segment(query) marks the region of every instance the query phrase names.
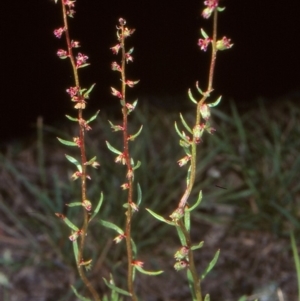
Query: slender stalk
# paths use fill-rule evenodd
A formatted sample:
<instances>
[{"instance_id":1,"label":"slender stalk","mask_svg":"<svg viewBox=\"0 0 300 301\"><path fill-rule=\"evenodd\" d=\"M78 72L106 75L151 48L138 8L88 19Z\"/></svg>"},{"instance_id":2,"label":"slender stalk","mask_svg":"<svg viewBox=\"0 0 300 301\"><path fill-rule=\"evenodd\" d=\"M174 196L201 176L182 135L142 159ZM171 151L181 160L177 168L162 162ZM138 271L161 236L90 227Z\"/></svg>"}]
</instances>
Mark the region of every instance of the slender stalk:
<instances>
[{"instance_id":1,"label":"slender stalk","mask_svg":"<svg viewBox=\"0 0 300 301\"><path fill-rule=\"evenodd\" d=\"M83 207L83 213L84 217L83 224L81 231L80 241L77 262L77 266L79 274L82 280L92 295L95 301L101 301L101 299L89 280L87 278L84 271L84 266L80 264L83 260L84 247L85 243L85 238L87 233L88 227L88 214L87 210ZM83 203L87 199L86 194L86 167L85 163L87 162L86 158L85 141L85 125L82 115L83 108L78 109L79 132L81 163L82 170L81 177L81 199ZM71 41L69 31L66 8L63 0L61 2L62 5L63 19L65 34L68 51L68 56L70 60L72 67L75 84L76 88L80 89L80 85L78 73L74 56L73 54Z\"/></svg>"},{"instance_id":2,"label":"slender stalk","mask_svg":"<svg viewBox=\"0 0 300 301\"><path fill-rule=\"evenodd\" d=\"M178 221L179 226L181 229L185 237L188 249L189 249L188 257L189 261L189 267L188 267L191 272L193 278L194 292L197 301L202 301L202 295L200 281L195 265L194 260L193 251L191 250L192 244L189 232L188 232L183 223L181 219L180 221Z\"/></svg>"},{"instance_id":3,"label":"slender stalk","mask_svg":"<svg viewBox=\"0 0 300 301\"><path fill-rule=\"evenodd\" d=\"M133 256L131 240L131 224L132 214L133 214L131 205L133 202L133 186L132 167L130 157L129 146L128 123L128 109L126 106L126 75L125 71L126 63L125 38L124 31L125 29L123 23L121 26L121 39L122 63L121 79L122 81L122 93L124 104L122 109L123 117L123 152L125 159L127 168L128 190L126 220L126 224L125 228L126 238L127 260L128 267L127 280L128 290L131 295L133 301L137 301L136 295L134 291L133 274Z\"/></svg>"},{"instance_id":4,"label":"slender stalk","mask_svg":"<svg viewBox=\"0 0 300 301\"><path fill-rule=\"evenodd\" d=\"M196 114L196 118L195 126L199 125L201 121L201 116L200 111L201 107L204 103L208 96L208 95L212 90L213 80L216 58L217 51L216 47L217 35L217 10L214 10L213 23L213 31L212 50L211 61L209 69L209 79L208 84L207 91L197 104ZM194 136L193 138L191 156L191 171L189 183L179 203L178 209L183 213L188 199L190 195L194 185L196 174L196 170L197 144Z\"/></svg>"},{"instance_id":5,"label":"slender stalk","mask_svg":"<svg viewBox=\"0 0 300 301\"><path fill-rule=\"evenodd\" d=\"M213 78L216 60L217 48L216 49L217 35L217 11L215 8L213 18L213 29L212 48L212 52L210 65L209 70L209 77L207 89L203 96L199 101L197 105L195 127L200 125L201 119L201 113L200 115L201 106L203 105L213 88ZM193 251L191 250L192 244L189 232L181 220L179 220L178 223L185 237L187 245L189 251L188 255L189 265L188 267L192 275L193 279L193 288L195 296L197 301L202 301L201 282L196 269L193 255ZM198 143L197 139L194 134L191 148L191 170L190 175L189 182L185 191L179 203L177 210L182 214L184 213L184 209L186 205L188 199L192 191L195 182L196 174L197 145Z\"/></svg>"}]
</instances>

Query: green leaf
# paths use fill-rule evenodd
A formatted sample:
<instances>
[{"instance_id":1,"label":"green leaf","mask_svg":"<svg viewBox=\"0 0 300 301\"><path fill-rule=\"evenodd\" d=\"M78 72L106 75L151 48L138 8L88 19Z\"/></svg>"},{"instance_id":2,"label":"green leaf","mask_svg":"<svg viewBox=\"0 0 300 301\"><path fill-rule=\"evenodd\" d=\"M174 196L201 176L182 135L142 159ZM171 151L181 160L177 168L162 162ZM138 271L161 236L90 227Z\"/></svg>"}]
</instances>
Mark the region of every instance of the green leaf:
<instances>
[{"instance_id":1,"label":"green leaf","mask_svg":"<svg viewBox=\"0 0 300 301\"><path fill-rule=\"evenodd\" d=\"M80 163L74 158L73 157L66 154L67 155L65 155L68 160L72 163L76 165L76 166L80 173L81 171L82 173L82 167Z\"/></svg>"},{"instance_id":2,"label":"green leaf","mask_svg":"<svg viewBox=\"0 0 300 301\"><path fill-rule=\"evenodd\" d=\"M177 133L180 137L181 138L188 143L189 143L189 141L184 134L179 131L176 121L175 122L175 129Z\"/></svg>"},{"instance_id":3,"label":"green leaf","mask_svg":"<svg viewBox=\"0 0 300 301\"><path fill-rule=\"evenodd\" d=\"M72 223L68 218L64 216L62 219L67 226L73 230L77 232L78 230L79 232L79 228Z\"/></svg>"},{"instance_id":4,"label":"green leaf","mask_svg":"<svg viewBox=\"0 0 300 301\"><path fill-rule=\"evenodd\" d=\"M78 260L78 256L79 252L78 243L76 239L75 242L74 240L72 244L73 246L73 251L76 263Z\"/></svg>"},{"instance_id":5,"label":"green leaf","mask_svg":"<svg viewBox=\"0 0 300 301\"><path fill-rule=\"evenodd\" d=\"M92 301L92 300L83 296L78 293L75 287L71 285L71 288L76 296L81 300L84 301Z\"/></svg>"},{"instance_id":6,"label":"green leaf","mask_svg":"<svg viewBox=\"0 0 300 301\"><path fill-rule=\"evenodd\" d=\"M247 301L247 296L246 297L245 295L241 297L237 300L240 301Z\"/></svg>"},{"instance_id":7,"label":"green leaf","mask_svg":"<svg viewBox=\"0 0 300 301\"><path fill-rule=\"evenodd\" d=\"M137 169L141 166L141 162L139 160L136 165L132 167L132 170L136 170Z\"/></svg>"},{"instance_id":8,"label":"green leaf","mask_svg":"<svg viewBox=\"0 0 300 301\"><path fill-rule=\"evenodd\" d=\"M87 124L95 120L97 117L100 111L99 109L94 115L87 120Z\"/></svg>"},{"instance_id":9,"label":"green leaf","mask_svg":"<svg viewBox=\"0 0 300 301\"><path fill-rule=\"evenodd\" d=\"M74 118L68 115L64 115L70 120L76 122L78 122L78 118Z\"/></svg>"},{"instance_id":10,"label":"green leaf","mask_svg":"<svg viewBox=\"0 0 300 301\"><path fill-rule=\"evenodd\" d=\"M103 201L103 193L101 192L99 201L96 208L95 209L89 221L89 222L96 216L100 209Z\"/></svg>"},{"instance_id":11,"label":"green leaf","mask_svg":"<svg viewBox=\"0 0 300 301\"><path fill-rule=\"evenodd\" d=\"M83 97L87 99L89 98L89 95L93 89L96 84L94 84L96 83L92 84L90 88L83 94ZM98 110L98 112L97 115L99 112Z\"/></svg>"},{"instance_id":12,"label":"green leaf","mask_svg":"<svg viewBox=\"0 0 300 301\"><path fill-rule=\"evenodd\" d=\"M110 222L106 221L100 219L99 221L104 227L109 228L114 230L118 233L122 235L124 235L124 231L116 225Z\"/></svg>"},{"instance_id":13,"label":"green leaf","mask_svg":"<svg viewBox=\"0 0 300 301\"><path fill-rule=\"evenodd\" d=\"M131 241L132 249L134 257L138 256L137 255L137 248L135 243L133 239L131 237Z\"/></svg>"},{"instance_id":14,"label":"green leaf","mask_svg":"<svg viewBox=\"0 0 300 301\"><path fill-rule=\"evenodd\" d=\"M108 141L106 141L106 144L109 150L116 154L120 155L123 153L119 151L110 145Z\"/></svg>"},{"instance_id":15,"label":"green leaf","mask_svg":"<svg viewBox=\"0 0 300 301\"><path fill-rule=\"evenodd\" d=\"M212 270L216 263L218 259L220 252L220 250L219 250L215 253L214 257L208 265L206 269L204 271L201 276L202 281L211 270Z\"/></svg>"},{"instance_id":16,"label":"green leaf","mask_svg":"<svg viewBox=\"0 0 300 301\"><path fill-rule=\"evenodd\" d=\"M189 126L188 126L181 113L180 114L180 118L183 125L192 135L193 133L193 132Z\"/></svg>"},{"instance_id":17,"label":"green leaf","mask_svg":"<svg viewBox=\"0 0 300 301\"><path fill-rule=\"evenodd\" d=\"M132 141L137 137L139 136L143 128L143 125L142 125L139 130L136 134L130 136L129 139L131 141Z\"/></svg>"},{"instance_id":18,"label":"green leaf","mask_svg":"<svg viewBox=\"0 0 300 301\"><path fill-rule=\"evenodd\" d=\"M195 204L189 208L185 209L190 212L197 208L200 204L202 200L202 189L199 193L198 198Z\"/></svg>"},{"instance_id":19,"label":"green leaf","mask_svg":"<svg viewBox=\"0 0 300 301\"><path fill-rule=\"evenodd\" d=\"M214 107L218 105L220 103L222 96L220 96L215 102L208 104L206 104L210 107Z\"/></svg>"},{"instance_id":20,"label":"green leaf","mask_svg":"<svg viewBox=\"0 0 300 301\"><path fill-rule=\"evenodd\" d=\"M177 226L176 225L174 222L170 221L159 215L155 213L151 210L147 208L145 209L153 216L157 219L163 222L173 226Z\"/></svg>"},{"instance_id":21,"label":"green leaf","mask_svg":"<svg viewBox=\"0 0 300 301\"><path fill-rule=\"evenodd\" d=\"M199 104L198 103L194 98L191 92L191 89L188 90L188 95L191 101L195 103L195 104Z\"/></svg>"},{"instance_id":22,"label":"green leaf","mask_svg":"<svg viewBox=\"0 0 300 301\"><path fill-rule=\"evenodd\" d=\"M77 69L86 67L90 65L89 63L84 63L86 64L83 64L77 67Z\"/></svg>"},{"instance_id":23,"label":"green leaf","mask_svg":"<svg viewBox=\"0 0 300 301\"><path fill-rule=\"evenodd\" d=\"M180 241L182 246L186 246L187 244L186 239L181 228L179 228L181 227L177 225L176 228Z\"/></svg>"},{"instance_id":24,"label":"green leaf","mask_svg":"<svg viewBox=\"0 0 300 301\"><path fill-rule=\"evenodd\" d=\"M203 29L201 27L201 35L206 39L209 37Z\"/></svg>"},{"instance_id":25,"label":"green leaf","mask_svg":"<svg viewBox=\"0 0 300 301\"><path fill-rule=\"evenodd\" d=\"M58 137L56 138L63 144L69 146L77 146L77 144L76 143L72 141L68 141L60 138Z\"/></svg>"},{"instance_id":26,"label":"green leaf","mask_svg":"<svg viewBox=\"0 0 300 301\"><path fill-rule=\"evenodd\" d=\"M185 227L188 232L190 232L190 211L186 210L185 209L184 216L184 221Z\"/></svg>"},{"instance_id":27,"label":"green leaf","mask_svg":"<svg viewBox=\"0 0 300 301\"><path fill-rule=\"evenodd\" d=\"M147 271L142 268L143 267L135 266L135 269L139 271L139 272L150 276L154 276L162 274L163 273L162 269L161 271Z\"/></svg>"},{"instance_id":28,"label":"green leaf","mask_svg":"<svg viewBox=\"0 0 300 301\"><path fill-rule=\"evenodd\" d=\"M71 207L82 206L82 203L80 202L74 202L72 203L66 204L66 206Z\"/></svg>"},{"instance_id":29,"label":"green leaf","mask_svg":"<svg viewBox=\"0 0 300 301\"><path fill-rule=\"evenodd\" d=\"M194 285L194 280L191 272L190 269L187 269L187 274L188 284L190 289L190 293L191 291L193 301L196 300L194 301L198 300L195 298Z\"/></svg>"},{"instance_id":30,"label":"green leaf","mask_svg":"<svg viewBox=\"0 0 300 301\"><path fill-rule=\"evenodd\" d=\"M204 95L204 92L200 89L198 81L196 83L196 87L198 91L201 95Z\"/></svg>"},{"instance_id":31,"label":"green leaf","mask_svg":"<svg viewBox=\"0 0 300 301\"><path fill-rule=\"evenodd\" d=\"M194 250L202 248L204 244L204 241L203 241L199 242L199 243L200 244L192 246L191 249L192 250Z\"/></svg>"},{"instance_id":32,"label":"green leaf","mask_svg":"<svg viewBox=\"0 0 300 301\"><path fill-rule=\"evenodd\" d=\"M120 294L122 294L126 296L130 296L132 295L128 292L122 289L117 287L113 284L109 283L104 277L103 279L104 281L107 286L112 290Z\"/></svg>"},{"instance_id":33,"label":"green leaf","mask_svg":"<svg viewBox=\"0 0 300 301\"><path fill-rule=\"evenodd\" d=\"M208 294L206 294L204 301L210 301L210 295Z\"/></svg>"},{"instance_id":34,"label":"green leaf","mask_svg":"<svg viewBox=\"0 0 300 301\"><path fill-rule=\"evenodd\" d=\"M141 203L142 199L142 191L139 183L137 183L137 206L139 207Z\"/></svg>"}]
</instances>

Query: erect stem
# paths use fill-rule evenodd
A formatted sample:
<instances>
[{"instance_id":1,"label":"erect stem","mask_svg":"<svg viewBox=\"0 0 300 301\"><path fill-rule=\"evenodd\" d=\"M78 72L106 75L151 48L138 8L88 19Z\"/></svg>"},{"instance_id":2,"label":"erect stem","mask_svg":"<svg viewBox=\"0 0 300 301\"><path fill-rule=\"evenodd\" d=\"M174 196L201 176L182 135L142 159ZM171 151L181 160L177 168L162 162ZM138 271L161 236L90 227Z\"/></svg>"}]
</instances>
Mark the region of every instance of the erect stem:
<instances>
[{"instance_id":1,"label":"erect stem","mask_svg":"<svg viewBox=\"0 0 300 301\"><path fill-rule=\"evenodd\" d=\"M85 238L87 234L88 226L88 215L87 211L83 206L83 216L84 214L83 224L81 229L82 233L80 237L80 242L78 255L77 262L77 266L79 274L82 280L92 295L95 301L101 301L100 297L94 288L91 283L87 278L84 272L84 266L80 264L83 260L83 255L85 242ZM79 131L81 163L82 172L81 175L81 199L83 203L87 199L86 194L86 167L85 163L87 162L86 158L85 141L85 129L82 116L83 116L83 109L79 107L78 111ZM71 41L69 31L66 8L63 0L61 0L63 16L64 27L66 39L68 50L68 56L70 60L72 67L75 85L80 92L80 85L78 73L74 56L73 54Z\"/></svg>"},{"instance_id":2,"label":"erect stem","mask_svg":"<svg viewBox=\"0 0 300 301\"><path fill-rule=\"evenodd\" d=\"M201 119L201 115L200 113L201 107L204 103L212 90L214 70L215 68L217 50L216 46L217 38L217 10L215 8L213 18L213 29L212 48L212 52L210 65L209 70L209 78L208 83L207 90L197 104L195 126L200 125ZM193 255L193 251L191 249L192 245L190 236L189 232L186 228L181 219L178 222L178 223L185 237L187 245L189 249L188 257L189 263L189 269L192 275L193 281L193 288L197 301L202 301L201 282L196 269ZM193 139L191 147L191 168L189 182L185 191L179 203L177 210L183 215L186 205L187 201L192 191L195 182L196 174L197 142L194 134Z\"/></svg>"},{"instance_id":3,"label":"erect stem","mask_svg":"<svg viewBox=\"0 0 300 301\"><path fill-rule=\"evenodd\" d=\"M208 95L212 90L214 70L215 68L217 50L216 46L217 36L217 10L215 8L213 18L213 29L212 50L211 61L209 69L209 75L208 86L206 92L200 100L197 105L196 114L196 119L195 126L199 125L201 120L201 116L200 111L201 107L204 103L208 96ZM178 209L183 212L194 185L196 174L196 166L197 144L194 136L193 138L191 154L191 170L189 182L185 191L179 203Z\"/></svg>"},{"instance_id":4,"label":"erect stem","mask_svg":"<svg viewBox=\"0 0 300 301\"><path fill-rule=\"evenodd\" d=\"M125 229L126 239L127 259L128 269L127 276L127 280L128 290L131 295L132 301L138 301L134 290L133 275L133 271L134 267L132 263L133 263L133 256L131 240L131 224L132 214L133 214L131 205L133 202L133 180L131 160L130 161L128 126L128 109L126 106L126 76L125 72L126 60L125 40L124 29L125 31L124 24L121 24L121 39L120 39L122 55L122 69L121 73L122 89L122 95L123 105L122 109L123 117L123 153L125 158L127 169L128 191L127 201L126 224Z\"/></svg>"}]
</instances>

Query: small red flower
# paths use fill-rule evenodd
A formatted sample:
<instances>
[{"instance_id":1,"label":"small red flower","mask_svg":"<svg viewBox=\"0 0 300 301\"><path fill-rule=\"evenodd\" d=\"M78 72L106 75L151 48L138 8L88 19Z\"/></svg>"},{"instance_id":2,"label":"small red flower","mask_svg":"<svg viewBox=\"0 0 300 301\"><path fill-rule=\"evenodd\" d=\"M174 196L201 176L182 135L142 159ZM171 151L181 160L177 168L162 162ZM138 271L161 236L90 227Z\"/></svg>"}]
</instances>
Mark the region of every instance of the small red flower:
<instances>
[{"instance_id":1,"label":"small red flower","mask_svg":"<svg viewBox=\"0 0 300 301\"><path fill-rule=\"evenodd\" d=\"M59 28L54 30L54 34L57 38L61 38L62 35L65 30L65 28L61 27Z\"/></svg>"},{"instance_id":2,"label":"small red flower","mask_svg":"<svg viewBox=\"0 0 300 301\"><path fill-rule=\"evenodd\" d=\"M209 44L212 40L210 38L207 38L203 39L199 39L198 42L198 46L199 46L201 50L206 51Z\"/></svg>"}]
</instances>

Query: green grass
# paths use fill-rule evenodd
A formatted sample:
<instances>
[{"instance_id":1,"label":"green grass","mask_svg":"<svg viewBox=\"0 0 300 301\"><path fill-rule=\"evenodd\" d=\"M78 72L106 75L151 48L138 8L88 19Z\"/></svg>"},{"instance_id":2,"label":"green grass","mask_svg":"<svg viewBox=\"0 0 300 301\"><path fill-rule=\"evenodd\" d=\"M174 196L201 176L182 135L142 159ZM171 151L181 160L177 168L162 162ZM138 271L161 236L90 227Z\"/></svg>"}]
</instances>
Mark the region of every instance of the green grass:
<instances>
[{"instance_id":1,"label":"green grass","mask_svg":"<svg viewBox=\"0 0 300 301\"><path fill-rule=\"evenodd\" d=\"M229 217L235 229L263 230L274 233L279 236L287 236L290 228L294 229L295 235L300 232L300 183L297 176L300 169L300 159L298 152L300 148L299 106L287 101L267 109L262 102L248 111L241 113L232 102L227 114L213 109L213 126L218 130L213 136L205 137L199 148L197 178L191 201L196 200L200 189L204 190L202 209L195 213L194 218L213 223L220 223L223 217L211 215L205 210L221 204L233 207L235 213ZM65 147L53 140L55 136L71 140L73 130L69 128L70 137L55 132L53 128L45 126L39 129L39 139L28 148L14 148L14 145L8 145L5 152L0 155L1 172L0 193L0 211L5 219L1 219L6 235L26 241L35 248L29 263L34 261L34 257L50 249L69 266L74 264L71 254L71 244L67 238L69 234L65 226L53 213L58 212L66 213L74 223L78 220L75 209L69 210L64 204L76 201L79 194L78 188L69 178L74 169L64 158ZM133 226L133 235L139 249L154 248L161 243L161 237L168 235L169 228L158 223L145 211L146 207L167 217L171 212L185 188L185 167L180 168L177 162L183 155L178 144L173 122L179 119L178 113L168 113L145 105L141 105L129 121L134 133L143 124L143 131L132 149L132 157L143 162L135 177L142 187L143 199L139 214L134 217ZM122 227L125 221L124 213L118 204L125 202L125 196L120 188L125 170L114 162L114 155L107 150L105 143L107 139L118 149L121 140L118 133L112 135L107 119L119 123L101 112L99 117L88 137L89 153L96 154L101 166L91 174L92 180L88 185L88 196L91 201L96 203L102 190L104 194L104 202L99 216ZM95 219L90 228L87 250L95 260L104 244L111 249L110 242L116 234L102 228ZM118 245L110 256L102 252L106 259L103 265L116 266L123 255L123 247ZM183 113L186 120L192 120L194 114L187 111ZM67 154L73 155L71 147Z\"/></svg>"}]
</instances>

